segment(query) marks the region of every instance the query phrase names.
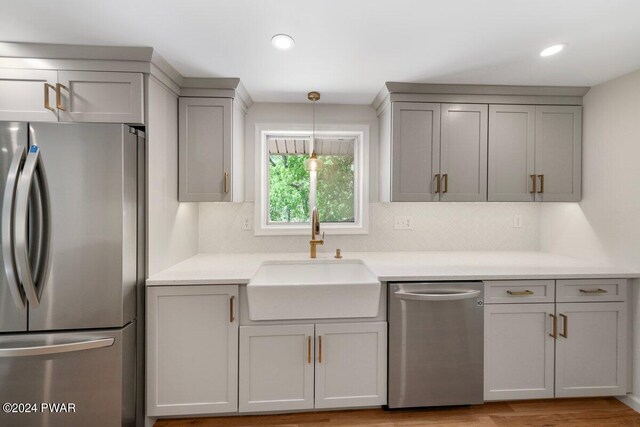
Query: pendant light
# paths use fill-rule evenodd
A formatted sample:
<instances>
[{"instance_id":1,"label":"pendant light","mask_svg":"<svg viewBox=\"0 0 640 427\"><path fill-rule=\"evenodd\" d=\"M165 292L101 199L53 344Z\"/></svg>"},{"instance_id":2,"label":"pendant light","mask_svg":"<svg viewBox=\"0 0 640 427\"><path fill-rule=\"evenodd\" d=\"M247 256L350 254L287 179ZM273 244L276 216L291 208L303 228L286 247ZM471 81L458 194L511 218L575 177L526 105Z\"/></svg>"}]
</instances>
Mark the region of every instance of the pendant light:
<instances>
[{"instance_id":1,"label":"pendant light","mask_svg":"<svg viewBox=\"0 0 640 427\"><path fill-rule=\"evenodd\" d=\"M320 93L314 91L308 93L308 99L312 101L313 109L313 122L311 142L311 153L310 158L304 161L304 167L306 171L311 172L316 172L322 170L323 164L322 160L318 159L315 150L315 104L320 98Z\"/></svg>"}]
</instances>

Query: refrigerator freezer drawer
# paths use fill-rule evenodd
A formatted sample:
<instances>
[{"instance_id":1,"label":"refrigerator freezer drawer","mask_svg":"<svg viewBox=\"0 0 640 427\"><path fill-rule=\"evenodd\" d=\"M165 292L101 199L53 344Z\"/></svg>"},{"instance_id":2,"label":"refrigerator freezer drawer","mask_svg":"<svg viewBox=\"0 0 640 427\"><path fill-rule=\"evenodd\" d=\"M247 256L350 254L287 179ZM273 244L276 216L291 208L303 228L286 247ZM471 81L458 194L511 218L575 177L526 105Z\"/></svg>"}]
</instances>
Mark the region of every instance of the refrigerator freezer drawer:
<instances>
[{"instance_id":1,"label":"refrigerator freezer drawer","mask_svg":"<svg viewBox=\"0 0 640 427\"><path fill-rule=\"evenodd\" d=\"M40 427L87 426L98 427L135 426L135 400L134 396L135 366L135 323L130 323L126 328L86 332L12 335L0 336L0 402L4 405L0 415L0 426Z\"/></svg>"}]
</instances>

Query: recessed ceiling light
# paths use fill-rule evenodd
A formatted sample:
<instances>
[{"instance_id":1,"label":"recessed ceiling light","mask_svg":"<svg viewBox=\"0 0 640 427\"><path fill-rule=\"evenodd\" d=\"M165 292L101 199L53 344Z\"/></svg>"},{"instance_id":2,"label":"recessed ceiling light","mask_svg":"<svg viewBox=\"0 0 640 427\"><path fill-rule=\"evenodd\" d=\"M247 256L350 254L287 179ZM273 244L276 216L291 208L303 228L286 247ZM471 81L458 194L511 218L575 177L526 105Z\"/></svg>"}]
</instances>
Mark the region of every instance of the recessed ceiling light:
<instances>
[{"instance_id":1,"label":"recessed ceiling light","mask_svg":"<svg viewBox=\"0 0 640 427\"><path fill-rule=\"evenodd\" d=\"M292 37L288 35L284 34L277 34L272 37L271 42L274 47L280 50L289 50L294 47L294 41Z\"/></svg>"},{"instance_id":2,"label":"recessed ceiling light","mask_svg":"<svg viewBox=\"0 0 640 427\"><path fill-rule=\"evenodd\" d=\"M545 57L554 55L558 53L564 49L567 45L566 43L559 43L561 44L556 44L546 48L540 54L540 56Z\"/></svg>"}]
</instances>

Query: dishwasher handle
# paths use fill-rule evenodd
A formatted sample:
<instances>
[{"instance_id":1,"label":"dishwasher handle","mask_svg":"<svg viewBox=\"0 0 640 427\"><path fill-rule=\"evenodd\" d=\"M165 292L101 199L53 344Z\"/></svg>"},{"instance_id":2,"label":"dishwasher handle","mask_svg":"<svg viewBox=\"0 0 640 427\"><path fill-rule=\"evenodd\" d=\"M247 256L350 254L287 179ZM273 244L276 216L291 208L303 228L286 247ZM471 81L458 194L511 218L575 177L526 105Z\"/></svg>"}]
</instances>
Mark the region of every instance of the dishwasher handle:
<instances>
[{"instance_id":1,"label":"dishwasher handle","mask_svg":"<svg viewBox=\"0 0 640 427\"><path fill-rule=\"evenodd\" d=\"M482 292L479 290L468 290L456 291L441 290L437 291L430 291L427 293L416 293L401 291L394 292L394 295L399 299L421 301L446 301L470 299L479 296Z\"/></svg>"}]
</instances>

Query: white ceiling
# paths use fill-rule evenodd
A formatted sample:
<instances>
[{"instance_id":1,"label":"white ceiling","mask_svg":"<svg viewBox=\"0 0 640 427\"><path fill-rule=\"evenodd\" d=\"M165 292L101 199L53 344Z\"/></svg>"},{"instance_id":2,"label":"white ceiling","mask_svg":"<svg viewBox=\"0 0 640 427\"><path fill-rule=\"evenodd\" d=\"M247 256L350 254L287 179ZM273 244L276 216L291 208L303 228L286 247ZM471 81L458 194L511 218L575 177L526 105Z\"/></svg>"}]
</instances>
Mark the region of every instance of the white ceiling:
<instances>
[{"instance_id":1,"label":"white ceiling","mask_svg":"<svg viewBox=\"0 0 640 427\"><path fill-rule=\"evenodd\" d=\"M45 2L37 0L3 0L0 15L0 41L113 45L152 46L184 75L190 77L240 77L255 101L306 102L307 91L318 90L323 94L322 102L347 103L370 103L385 81L450 83L549 85L593 85L640 68L640 0L634 0L218 0L62 0ZM277 33L288 33L295 39L296 45L292 51L281 53L270 46L270 37ZM569 42L569 48L557 56L542 58L538 55L541 49L557 42Z\"/></svg>"}]
</instances>

